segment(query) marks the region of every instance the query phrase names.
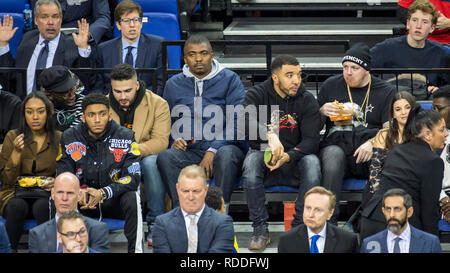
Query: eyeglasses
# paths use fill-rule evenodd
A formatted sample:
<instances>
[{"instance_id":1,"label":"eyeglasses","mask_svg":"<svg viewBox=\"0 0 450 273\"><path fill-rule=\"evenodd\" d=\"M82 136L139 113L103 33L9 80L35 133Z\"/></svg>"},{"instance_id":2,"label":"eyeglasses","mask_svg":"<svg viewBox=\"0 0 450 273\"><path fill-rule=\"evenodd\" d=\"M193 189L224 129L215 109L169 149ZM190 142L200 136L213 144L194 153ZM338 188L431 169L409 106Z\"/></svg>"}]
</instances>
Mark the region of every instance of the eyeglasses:
<instances>
[{"instance_id":1,"label":"eyeglasses","mask_svg":"<svg viewBox=\"0 0 450 273\"><path fill-rule=\"evenodd\" d=\"M435 105L433 107L434 111L435 110L439 112L440 112L445 109L445 108L450 107L450 105L443 106Z\"/></svg>"},{"instance_id":2,"label":"eyeglasses","mask_svg":"<svg viewBox=\"0 0 450 273\"><path fill-rule=\"evenodd\" d=\"M58 231L60 234L72 240L76 238L77 234L78 235L81 237L85 237L87 234L87 230L85 228L81 228L78 232L74 232L70 231L66 233L63 233Z\"/></svg>"},{"instance_id":3,"label":"eyeglasses","mask_svg":"<svg viewBox=\"0 0 450 273\"><path fill-rule=\"evenodd\" d=\"M136 17L134 18L124 18L119 20L119 22L126 24L130 24L131 22L131 21L136 24L139 23L141 23L143 19L142 17Z\"/></svg>"},{"instance_id":4,"label":"eyeglasses","mask_svg":"<svg viewBox=\"0 0 450 273\"><path fill-rule=\"evenodd\" d=\"M62 93L53 92L50 94L60 99L67 99L73 96L73 93L77 93L76 92L78 88L78 85L75 85L75 86L66 92Z\"/></svg>"}]
</instances>

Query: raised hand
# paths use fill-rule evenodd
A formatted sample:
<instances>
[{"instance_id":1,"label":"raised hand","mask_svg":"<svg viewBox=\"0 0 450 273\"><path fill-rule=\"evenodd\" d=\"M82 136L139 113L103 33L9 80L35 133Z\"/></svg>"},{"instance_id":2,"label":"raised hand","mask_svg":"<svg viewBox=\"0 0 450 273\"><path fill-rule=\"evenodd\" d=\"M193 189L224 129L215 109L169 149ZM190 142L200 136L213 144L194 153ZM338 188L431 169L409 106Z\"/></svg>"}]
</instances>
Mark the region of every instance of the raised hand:
<instances>
[{"instance_id":1,"label":"raised hand","mask_svg":"<svg viewBox=\"0 0 450 273\"><path fill-rule=\"evenodd\" d=\"M11 40L18 28L19 27L13 27L13 17L8 15L4 15L3 20L3 24L0 20L0 47L2 47L7 46L10 40Z\"/></svg>"},{"instance_id":2,"label":"raised hand","mask_svg":"<svg viewBox=\"0 0 450 273\"><path fill-rule=\"evenodd\" d=\"M73 38L75 43L79 48L88 49L88 43L90 34L89 31L89 23L87 23L86 19L83 18L80 23L80 20L77 21L78 25L78 34L74 33L72 33Z\"/></svg>"}]
</instances>

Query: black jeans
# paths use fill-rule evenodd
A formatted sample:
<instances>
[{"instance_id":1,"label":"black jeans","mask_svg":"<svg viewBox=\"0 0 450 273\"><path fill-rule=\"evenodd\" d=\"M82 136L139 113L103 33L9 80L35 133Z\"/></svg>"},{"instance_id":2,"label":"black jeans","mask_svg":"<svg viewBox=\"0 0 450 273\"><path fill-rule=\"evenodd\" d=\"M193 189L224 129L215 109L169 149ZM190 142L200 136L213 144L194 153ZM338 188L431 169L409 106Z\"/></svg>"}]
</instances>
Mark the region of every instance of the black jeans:
<instances>
[{"instance_id":1,"label":"black jeans","mask_svg":"<svg viewBox=\"0 0 450 273\"><path fill-rule=\"evenodd\" d=\"M80 211L83 215L94 218L100 218L100 209L102 218L125 219L124 232L128 242L128 253L143 253L143 224L140 195L139 196L139 191L130 191L123 194L104 201L101 205L100 203L95 210L87 209Z\"/></svg>"},{"instance_id":2,"label":"black jeans","mask_svg":"<svg viewBox=\"0 0 450 273\"><path fill-rule=\"evenodd\" d=\"M252 226L255 228L263 225L267 225L268 213L265 207L265 183L274 173L270 173L264 162L264 152L257 150L250 150L245 158L243 168L243 185L247 200L249 212L249 219L253 222ZM295 207L296 212L293 223L295 225L302 224L304 203L304 194L310 189L315 186L319 186L321 178L320 163L316 155L306 155L298 162L293 164L281 166L279 170L279 176L273 178L277 179L276 184L279 185L299 186L298 195ZM297 178L292 175L295 171L300 178ZM290 182L295 179L294 183Z\"/></svg>"},{"instance_id":3,"label":"black jeans","mask_svg":"<svg viewBox=\"0 0 450 273\"><path fill-rule=\"evenodd\" d=\"M8 201L6 206L3 212L3 217L6 218L6 222L5 226L7 231L11 246L11 248L17 250L20 239L23 232L24 223L26 219L35 219L38 226L39 225L51 219L49 205L49 199L45 198L29 198L25 199L14 197Z\"/></svg>"}]
</instances>

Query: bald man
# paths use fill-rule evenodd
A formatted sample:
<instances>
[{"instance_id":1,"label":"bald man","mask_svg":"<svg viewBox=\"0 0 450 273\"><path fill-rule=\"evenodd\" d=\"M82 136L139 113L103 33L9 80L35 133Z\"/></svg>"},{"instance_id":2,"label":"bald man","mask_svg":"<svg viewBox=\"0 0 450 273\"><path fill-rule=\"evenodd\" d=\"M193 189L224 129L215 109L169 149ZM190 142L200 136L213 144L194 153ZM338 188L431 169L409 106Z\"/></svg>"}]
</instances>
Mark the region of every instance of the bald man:
<instances>
[{"instance_id":1,"label":"bald man","mask_svg":"<svg viewBox=\"0 0 450 273\"><path fill-rule=\"evenodd\" d=\"M52 253L57 252L59 245L57 238L57 221L62 214L69 211L77 211L78 202L81 196L80 183L77 177L73 173L65 172L57 176L55 180L53 189L51 191L51 196L54 201L56 212L55 218L48 221L30 230L29 235L29 252L34 253ZM84 217L89 236L88 246L93 249L100 252L105 253L109 253L109 231L106 224L87 217Z\"/></svg>"}]
</instances>

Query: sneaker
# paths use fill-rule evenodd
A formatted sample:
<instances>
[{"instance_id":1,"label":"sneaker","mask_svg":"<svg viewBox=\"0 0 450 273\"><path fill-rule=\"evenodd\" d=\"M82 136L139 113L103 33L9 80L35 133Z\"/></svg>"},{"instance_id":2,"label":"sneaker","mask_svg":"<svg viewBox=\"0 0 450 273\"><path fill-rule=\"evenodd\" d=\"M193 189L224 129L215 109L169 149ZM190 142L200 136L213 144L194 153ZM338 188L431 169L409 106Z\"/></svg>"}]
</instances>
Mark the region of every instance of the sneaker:
<instances>
[{"instance_id":1,"label":"sneaker","mask_svg":"<svg viewBox=\"0 0 450 273\"><path fill-rule=\"evenodd\" d=\"M263 251L270 242L268 227L265 225L261 225L263 226L255 227L253 233L253 234L249 242L248 249L250 250L254 250Z\"/></svg>"},{"instance_id":2,"label":"sneaker","mask_svg":"<svg viewBox=\"0 0 450 273\"><path fill-rule=\"evenodd\" d=\"M152 224L149 224L148 226L148 230L147 237L146 239L149 247L153 246L152 245L152 233L154 226L153 222Z\"/></svg>"}]
</instances>

